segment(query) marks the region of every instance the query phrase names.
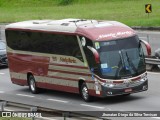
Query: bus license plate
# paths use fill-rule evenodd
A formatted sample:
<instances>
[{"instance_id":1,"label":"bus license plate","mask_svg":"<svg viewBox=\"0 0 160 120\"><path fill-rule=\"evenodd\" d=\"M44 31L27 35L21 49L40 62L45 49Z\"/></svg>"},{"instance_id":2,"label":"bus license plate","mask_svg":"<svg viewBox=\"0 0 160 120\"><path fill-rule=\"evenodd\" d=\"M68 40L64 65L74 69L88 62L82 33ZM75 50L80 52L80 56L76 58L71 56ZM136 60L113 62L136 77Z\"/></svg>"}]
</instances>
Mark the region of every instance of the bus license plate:
<instances>
[{"instance_id":1,"label":"bus license plate","mask_svg":"<svg viewBox=\"0 0 160 120\"><path fill-rule=\"evenodd\" d=\"M133 90L130 88L126 89L125 88L125 92L131 92Z\"/></svg>"}]
</instances>

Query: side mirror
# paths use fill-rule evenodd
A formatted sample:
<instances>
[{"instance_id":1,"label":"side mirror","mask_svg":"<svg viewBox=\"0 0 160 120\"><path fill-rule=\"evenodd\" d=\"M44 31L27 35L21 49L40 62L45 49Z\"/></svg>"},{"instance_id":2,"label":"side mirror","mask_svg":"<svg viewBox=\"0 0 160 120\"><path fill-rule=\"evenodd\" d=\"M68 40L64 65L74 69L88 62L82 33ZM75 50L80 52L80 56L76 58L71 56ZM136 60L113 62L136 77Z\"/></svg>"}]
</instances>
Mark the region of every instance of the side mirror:
<instances>
[{"instance_id":1,"label":"side mirror","mask_svg":"<svg viewBox=\"0 0 160 120\"><path fill-rule=\"evenodd\" d=\"M100 59L99 54L96 49L92 48L94 47L87 46L88 49L93 53L96 63L100 63Z\"/></svg>"},{"instance_id":2,"label":"side mirror","mask_svg":"<svg viewBox=\"0 0 160 120\"><path fill-rule=\"evenodd\" d=\"M151 54L151 48L150 44L146 41L144 40L140 40L140 42L144 44L146 47L148 56L152 55Z\"/></svg>"},{"instance_id":3,"label":"side mirror","mask_svg":"<svg viewBox=\"0 0 160 120\"><path fill-rule=\"evenodd\" d=\"M155 52L155 57L160 59L160 48L158 48Z\"/></svg>"}]
</instances>

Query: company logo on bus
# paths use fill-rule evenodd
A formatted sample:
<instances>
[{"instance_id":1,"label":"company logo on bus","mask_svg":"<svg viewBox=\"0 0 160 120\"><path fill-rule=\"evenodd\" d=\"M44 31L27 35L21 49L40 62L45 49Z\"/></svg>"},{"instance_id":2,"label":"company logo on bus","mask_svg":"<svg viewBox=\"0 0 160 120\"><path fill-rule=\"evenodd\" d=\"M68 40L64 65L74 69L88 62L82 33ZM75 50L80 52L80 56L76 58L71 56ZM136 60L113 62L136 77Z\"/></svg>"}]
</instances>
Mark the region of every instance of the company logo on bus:
<instances>
[{"instance_id":1,"label":"company logo on bus","mask_svg":"<svg viewBox=\"0 0 160 120\"><path fill-rule=\"evenodd\" d=\"M60 57L60 62L72 63L76 63L76 60L72 58L64 58Z\"/></svg>"},{"instance_id":2,"label":"company logo on bus","mask_svg":"<svg viewBox=\"0 0 160 120\"><path fill-rule=\"evenodd\" d=\"M77 62L74 58L60 57L52 56L51 59L52 62L57 62L68 63L66 64L71 63L77 63Z\"/></svg>"},{"instance_id":3,"label":"company logo on bus","mask_svg":"<svg viewBox=\"0 0 160 120\"><path fill-rule=\"evenodd\" d=\"M129 36L133 34L135 34L131 31L124 31L126 32L122 32L112 33L99 35L98 40L101 39L108 38L112 37L110 38L117 38L125 35Z\"/></svg>"}]
</instances>

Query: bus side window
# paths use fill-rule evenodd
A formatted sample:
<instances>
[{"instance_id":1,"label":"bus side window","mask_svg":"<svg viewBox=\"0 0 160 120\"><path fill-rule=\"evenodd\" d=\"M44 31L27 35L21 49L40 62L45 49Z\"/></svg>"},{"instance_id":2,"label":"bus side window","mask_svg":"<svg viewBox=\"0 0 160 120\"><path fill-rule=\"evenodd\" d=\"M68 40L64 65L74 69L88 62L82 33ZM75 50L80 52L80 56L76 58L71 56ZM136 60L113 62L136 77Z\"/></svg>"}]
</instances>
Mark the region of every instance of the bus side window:
<instances>
[{"instance_id":1,"label":"bus side window","mask_svg":"<svg viewBox=\"0 0 160 120\"><path fill-rule=\"evenodd\" d=\"M31 33L30 32L16 31L6 30L7 36L6 35L7 39L7 43L9 47L15 50L29 51L30 49L30 35Z\"/></svg>"},{"instance_id":2,"label":"bus side window","mask_svg":"<svg viewBox=\"0 0 160 120\"><path fill-rule=\"evenodd\" d=\"M7 37L6 35L7 43L7 45L11 48L15 50L16 50L16 49L18 46L18 42L17 37L19 32L17 31L6 30Z\"/></svg>"},{"instance_id":3,"label":"bus side window","mask_svg":"<svg viewBox=\"0 0 160 120\"><path fill-rule=\"evenodd\" d=\"M71 54L71 56L75 57L81 61L84 62L83 59L81 51L79 46L78 41L76 36L69 36L68 45L70 50L69 50Z\"/></svg>"},{"instance_id":4,"label":"bus side window","mask_svg":"<svg viewBox=\"0 0 160 120\"><path fill-rule=\"evenodd\" d=\"M76 36L71 35L55 34L43 33L43 39L45 40L44 45L48 48L45 48L45 51L48 53L60 55L72 56L75 57L83 62L83 59L80 49L77 38Z\"/></svg>"},{"instance_id":5,"label":"bus side window","mask_svg":"<svg viewBox=\"0 0 160 120\"><path fill-rule=\"evenodd\" d=\"M83 58L81 52L78 42L77 37L73 35L66 35L50 33L35 32L17 31L13 31L7 30L6 32L7 36L6 36L8 40L7 41L8 46L15 50L29 51L34 52L45 53L61 55L76 57L78 59L83 62Z\"/></svg>"},{"instance_id":6,"label":"bus side window","mask_svg":"<svg viewBox=\"0 0 160 120\"><path fill-rule=\"evenodd\" d=\"M30 49L30 39L31 33L29 32L25 32L21 31L20 34L20 38L16 38L19 39L19 45L18 46L19 50L29 51Z\"/></svg>"}]
</instances>

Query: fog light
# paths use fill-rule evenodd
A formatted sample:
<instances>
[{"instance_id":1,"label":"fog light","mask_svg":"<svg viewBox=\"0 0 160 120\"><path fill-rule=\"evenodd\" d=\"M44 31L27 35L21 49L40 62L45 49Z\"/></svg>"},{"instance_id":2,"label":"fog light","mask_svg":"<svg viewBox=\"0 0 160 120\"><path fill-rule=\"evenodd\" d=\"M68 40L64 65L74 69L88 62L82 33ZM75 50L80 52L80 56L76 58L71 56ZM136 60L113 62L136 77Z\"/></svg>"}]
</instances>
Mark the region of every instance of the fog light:
<instances>
[{"instance_id":1,"label":"fog light","mask_svg":"<svg viewBox=\"0 0 160 120\"><path fill-rule=\"evenodd\" d=\"M114 84L110 84L104 83L105 84L101 84L105 87L109 87L110 88L114 87Z\"/></svg>"},{"instance_id":2,"label":"fog light","mask_svg":"<svg viewBox=\"0 0 160 120\"><path fill-rule=\"evenodd\" d=\"M143 78L139 81L144 82L146 80Z\"/></svg>"},{"instance_id":3,"label":"fog light","mask_svg":"<svg viewBox=\"0 0 160 120\"><path fill-rule=\"evenodd\" d=\"M142 76L141 74L141 80L139 81L143 82L147 80L148 78L147 79L147 74L143 74Z\"/></svg>"},{"instance_id":4,"label":"fog light","mask_svg":"<svg viewBox=\"0 0 160 120\"><path fill-rule=\"evenodd\" d=\"M139 81L143 82L147 80L148 80L147 76L146 76L140 79L142 80Z\"/></svg>"},{"instance_id":5,"label":"fog light","mask_svg":"<svg viewBox=\"0 0 160 120\"><path fill-rule=\"evenodd\" d=\"M107 92L107 94L112 95L112 92Z\"/></svg>"},{"instance_id":6,"label":"fog light","mask_svg":"<svg viewBox=\"0 0 160 120\"><path fill-rule=\"evenodd\" d=\"M144 90L148 89L147 85L144 85L143 87L143 91Z\"/></svg>"}]
</instances>

